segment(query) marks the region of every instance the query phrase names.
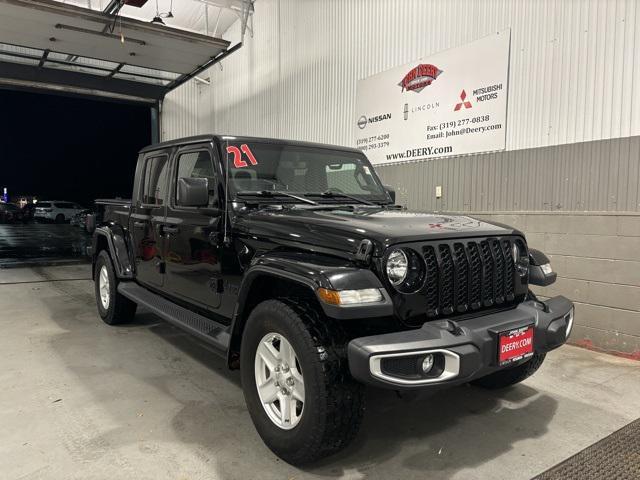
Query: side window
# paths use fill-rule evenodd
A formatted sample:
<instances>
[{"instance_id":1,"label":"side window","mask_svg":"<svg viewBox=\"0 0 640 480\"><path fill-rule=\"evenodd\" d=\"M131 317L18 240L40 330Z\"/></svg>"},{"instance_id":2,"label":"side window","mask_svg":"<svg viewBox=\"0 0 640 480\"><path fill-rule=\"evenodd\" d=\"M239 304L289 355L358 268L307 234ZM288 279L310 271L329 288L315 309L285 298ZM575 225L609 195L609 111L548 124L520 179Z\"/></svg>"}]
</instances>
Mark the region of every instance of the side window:
<instances>
[{"instance_id":1,"label":"side window","mask_svg":"<svg viewBox=\"0 0 640 480\"><path fill-rule=\"evenodd\" d=\"M166 197L168 166L168 156L161 156L146 159L143 181L143 193L142 202L143 204L160 206L164 204Z\"/></svg>"},{"instance_id":2,"label":"side window","mask_svg":"<svg viewBox=\"0 0 640 480\"><path fill-rule=\"evenodd\" d=\"M215 200L215 191L217 180L213 163L209 151L204 150L181 154L178 158L177 171L177 179L182 178L206 178L210 189L209 204L212 205ZM180 205L178 199L176 198L176 205Z\"/></svg>"}]
</instances>

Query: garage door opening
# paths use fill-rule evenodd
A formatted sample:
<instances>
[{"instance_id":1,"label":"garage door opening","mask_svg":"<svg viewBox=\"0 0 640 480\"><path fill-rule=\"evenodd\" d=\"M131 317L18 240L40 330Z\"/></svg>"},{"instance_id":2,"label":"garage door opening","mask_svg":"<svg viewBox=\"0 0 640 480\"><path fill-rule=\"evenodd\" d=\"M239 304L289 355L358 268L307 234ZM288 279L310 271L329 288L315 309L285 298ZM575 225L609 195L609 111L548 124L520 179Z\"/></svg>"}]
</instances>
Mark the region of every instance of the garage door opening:
<instances>
[{"instance_id":1,"label":"garage door opening","mask_svg":"<svg viewBox=\"0 0 640 480\"><path fill-rule=\"evenodd\" d=\"M27 264L58 263L84 260L91 236L85 229L85 214L94 210L93 199L103 197L130 198L137 154L140 149L152 142L152 124L151 109L148 105L97 100L86 98L17 91L0 90L0 166L0 185L2 197L0 204L0 267L20 266Z\"/></svg>"}]
</instances>

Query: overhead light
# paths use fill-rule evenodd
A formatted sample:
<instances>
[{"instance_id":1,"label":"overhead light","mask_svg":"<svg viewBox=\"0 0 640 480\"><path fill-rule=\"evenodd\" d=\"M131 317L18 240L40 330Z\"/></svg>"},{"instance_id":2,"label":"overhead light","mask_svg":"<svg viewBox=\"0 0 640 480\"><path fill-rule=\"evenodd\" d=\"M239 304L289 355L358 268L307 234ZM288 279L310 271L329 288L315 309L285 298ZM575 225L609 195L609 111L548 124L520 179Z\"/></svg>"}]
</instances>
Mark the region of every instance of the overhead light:
<instances>
[{"instance_id":1,"label":"overhead light","mask_svg":"<svg viewBox=\"0 0 640 480\"><path fill-rule=\"evenodd\" d=\"M151 20L151 23L163 25L166 25L164 21L163 22L163 18L174 18L174 16L172 12L173 0L171 0L169 11L166 13L161 13L159 8L159 4L158 0L156 0L156 13L155 17Z\"/></svg>"},{"instance_id":2,"label":"overhead light","mask_svg":"<svg viewBox=\"0 0 640 480\"><path fill-rule=\"evenodd\" d=\"M164 18L174 18L174 16L172 12L173 2L173 0L171 0L170 5L170 7L168 13L164 14Z\"/></svg>"}]
</instances>

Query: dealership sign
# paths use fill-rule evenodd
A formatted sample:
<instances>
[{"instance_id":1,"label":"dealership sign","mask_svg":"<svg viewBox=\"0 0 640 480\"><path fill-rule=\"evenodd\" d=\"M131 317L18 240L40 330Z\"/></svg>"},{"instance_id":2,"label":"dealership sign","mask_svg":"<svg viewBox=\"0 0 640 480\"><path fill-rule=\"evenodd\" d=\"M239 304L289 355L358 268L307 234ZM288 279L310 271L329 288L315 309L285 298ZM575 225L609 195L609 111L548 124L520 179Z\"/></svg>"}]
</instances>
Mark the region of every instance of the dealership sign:
<instances>
[{"instance_id":1,"label":"dealership sign","mask_svg":"<svg viewBox=\"0 0 640 480\"><path fill-rule=\"evenodd\" d=\"M357 88L356 114L353 122L357 147L364 151L374 164L379 164L501 150L505 149L506 133L507 88L510 40L510 29L465 45L435 54L427 58L397 67L359 81Z\"/></svg>"}]
</instances>

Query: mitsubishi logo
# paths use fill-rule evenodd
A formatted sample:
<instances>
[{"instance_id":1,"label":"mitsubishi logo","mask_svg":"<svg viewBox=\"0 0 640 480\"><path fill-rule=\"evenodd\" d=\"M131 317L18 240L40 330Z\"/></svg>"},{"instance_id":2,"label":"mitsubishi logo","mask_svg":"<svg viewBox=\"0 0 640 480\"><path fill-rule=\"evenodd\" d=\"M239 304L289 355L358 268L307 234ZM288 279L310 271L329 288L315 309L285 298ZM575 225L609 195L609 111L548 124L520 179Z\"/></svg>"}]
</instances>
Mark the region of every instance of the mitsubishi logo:
<instances>
[{"instance_id":1,"label":"mitsubishi logo","mask_svg":"<svg viewBox=\"0 0 640 480\"><path fill-rule=\"evenodd\" d=\"M468 101L464 100L466 99L466 93L464 89L463 89L460 95L460 98L461 102L456 104L454 111L457 111L461 109L464 104L465 109L467 109L472 108L472 104Z\"/></svg>"}]
</instances>

